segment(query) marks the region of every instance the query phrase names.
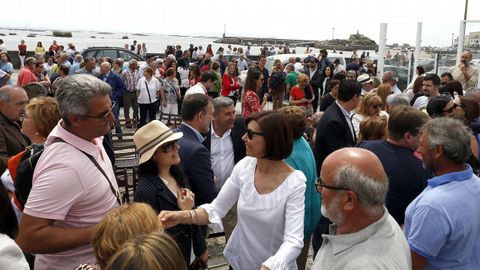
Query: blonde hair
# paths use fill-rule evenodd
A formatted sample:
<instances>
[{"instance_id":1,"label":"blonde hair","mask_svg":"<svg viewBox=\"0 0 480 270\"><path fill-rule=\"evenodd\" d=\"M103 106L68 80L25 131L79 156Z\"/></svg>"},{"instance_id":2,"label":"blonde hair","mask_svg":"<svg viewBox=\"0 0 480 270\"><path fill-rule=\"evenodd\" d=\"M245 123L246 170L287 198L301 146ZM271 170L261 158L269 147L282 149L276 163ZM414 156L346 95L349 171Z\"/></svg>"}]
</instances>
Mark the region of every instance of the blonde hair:
<instances>
[{"instance_id":1,"label":"blonde hair","mask_svg":"<svg viewBox=\"0 0 480 270\"><path fill-rule=\"evenodd\" d=\"M386 139L388 134L388 122L386 118L381 116L376 117L370 117L366 119L360 123L359 132L359 141L370 140L379 140Z\"/></svg>"},{"instance_id":2,"label":"blonde hair","mask_svg":"<svg viewBox=\"0 0 480 270\"><path fill-rule=\"evenodd\" d=\"M150 205L143 203L132 203L123 205L110 211L96 227L92 241L94 251L97 262L102 269L104 269L110 258L125 241L135 238L136 236L152 232L160 229L157 214Z\"/></svg>"},{"instance_id":3,"label":"blonde hair","mask_svg":"<svg viewBox=\"0 0 480 270\"><path fill-rule=\"evenodd\" d=\"M388 104L386 101L387 96L391 94L392 89L390 84L381 84L377 89L377 93L381 98L384 105L384 110L387 111L388 111Z\"/></svg>"},{"instance_id":4,"label":"blonde hair","mask_svg":"<svg viewBox=\"0 0 480 270\"><path fill-rule=\"evenodd\" d=\"M303 74L299 74L297 78L297 83L298 83L297 85L302 82L309 82L309 77L305 74L301 73Z\"/></svg>"},{"instance_id":5,"label":"blonde hair","mask_svg":"<svg viewBox=\"0 0 480 270\"><path fill-rule=\"evenodd\" d=\"M159 270L187 270L182 254L176 243L167 233L158 231L145 235L140 236L125 243L113 256L104 270L148 270L152 269Z\"/></svg>"},{"instance_id":6,"label":"blonde hair","mask_svg":"<svg viewBox=\"0 0 480 270\"><path fill-rule=\"evenodd\" d=\"M281 64L281 60L280 59L276 59L274 62L273 66L272 67L272 73L275 72L280 71L284 71L282 70L277 70L276 65L277 67L278 62L279 63Z\"/></svg>"},{"instance_id":7,"label":"blonde hair","mask_svg":"<svg viewBox=\"0 0 480 270\"><path fill-rule=\"evenodd\" d=\"M46 138L53 129L57 124L61 117L57 100L51 97L38 97L32 99L26 107L26 111L27 110L31 112L30 116L34 124L36 130L41 136Z\"/></svg>"},{"instance_id":8,"label":"blonde hair","mask_svg":"<svg viewBox=\"0 0 480 270\"><path fill-rule=\"evenodd\" d=\"M356 113L362 115L369 116L369 112L368 110L370 107L378 104L382 104L382 100L380 96L375 93L370 92L366 94L366 95L362 97L355 110Z\"/></svg>"}]
</instances>

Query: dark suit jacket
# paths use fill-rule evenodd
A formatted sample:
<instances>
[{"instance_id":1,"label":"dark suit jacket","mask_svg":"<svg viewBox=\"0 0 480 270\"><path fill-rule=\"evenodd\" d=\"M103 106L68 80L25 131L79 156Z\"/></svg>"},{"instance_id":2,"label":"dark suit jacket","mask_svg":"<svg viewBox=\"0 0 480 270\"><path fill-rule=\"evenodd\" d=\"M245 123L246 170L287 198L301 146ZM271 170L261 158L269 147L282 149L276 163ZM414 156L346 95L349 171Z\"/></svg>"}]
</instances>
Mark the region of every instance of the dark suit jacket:
<instances>
[{"instance_id":1,"label":"dark suit jacket","mask_svg":"<svg viewBox=\"0 0 480 270\"><path fill-rule=\"evenodd\" d=\"M233 144L234 158L234 163L237 163L246 156L246 149L244 141L243 143L242 137L246 131L244 120L241 115L237 115L235 121L234 126L231 131L230 136ZM211 132L208 133L203 143L210 152L211 149Z\"/></svg>"},{"instance_id":2,"label":"dark suit jacket","mask_svg":"<svg viewBox=\"0 0 480 270\"><path fill-rule=\"evenodd\" d=\"M0 112L0 176L8 166L8 159L13 156L26 149L26 147L30 144L28 139L23 135L21 134L19 125L10 121Z\"/></svg>"},{"instance_id":3,"label":"dark suit jacket","mask_svg":"<svg viewBox=\"0 0 480 270\"><path fill-rule=\"evenodd\" d=\"M126 86L120 76L116 74L113 72L109 72L105 79L105 75L100 75L99 78L103 80L111 86L112 90L110 96L111 100L117 102L119 102L121 98L124 94L126 91Z\"/></svg>"},{"instance_id":4,"label":"dark suit jacket","mask_svg":"<svg viewBox=\"0 0 480 270\"><path fill-rule=\"evenodd\" d=\"M148 204L159 213L161 210L170 210L174 211L181 210L178 206L176 197L174 195L157 175L145 175L140 180L135 192L134 197L134 202L143 202ZM193 237L193 244L194 252L197 256L202 254L206 251L205 237L199 226L191 225L185 225L181 224L170 228L166 230L174 237L182 252L187 265L190 265L191 245Z\"/></svg>"},{"instance_id":5,"label":"dark suit jacket","mask_svg":"<svg viewBox=\"0 0 480 270\"><path fill-rule=\"evenodd\" d=\"M351 131L339 105L335 102L327 109L320 119L317 128L315 150L314 152L317 166L317 175L320 175L320 169L325 158L334 151L344 147L353 147L356 143L356 139L352 137Z\"/></svg>"},{"instance_id":6,"label":"dark suit jacket","mask_svg":"<svg viewBox=\"0 0 480 270\"><path fill-rule=\"evenodd\" d=\"M195 196L195 204L199 206L206 203L211 203L216 196L218 192L215 186L214 179L214 174L211 168L211 158L209 150L200 142L192 129L183 124L178 127L177 131L183 132L183 137L177 142L180 146L179 155L181 159L181 164L183 171L186 175L190 187Z\"/></svg>"},{"instance_id":7,"label":"dark suit jacket","mask_svg":"<svg viewBox=\"0 0 480 270\"><path fill-rule=\"evenodd\" d=\"M319 101L319 88L321 87L322 77L322 71L321 71L319 66L317 66L317 69L311 78L309 82L312 88L314 95L314 99L312 102L312 106L314 111L316 111L318 107ZM305 68L306 74L310 79L310 68L306 67L308 68Z\"/></svg>"}]
</instances>

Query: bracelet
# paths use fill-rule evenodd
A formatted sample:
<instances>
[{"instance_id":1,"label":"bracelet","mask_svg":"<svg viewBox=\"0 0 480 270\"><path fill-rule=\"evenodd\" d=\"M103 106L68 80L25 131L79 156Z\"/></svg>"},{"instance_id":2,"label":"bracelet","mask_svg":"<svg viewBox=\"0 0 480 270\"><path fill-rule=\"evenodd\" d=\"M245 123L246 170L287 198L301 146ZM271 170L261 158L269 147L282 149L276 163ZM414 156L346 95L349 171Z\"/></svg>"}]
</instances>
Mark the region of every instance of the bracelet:
<instances>
[{"instance_id":1,"label":"bracelet","mask_svg":"<svg viewBox=\"0 0 480 270\"><path fill-rule=\"evenodd\" d=\"M193 215L190 209L188 212L192 221L193 224Z\"/></svg>"},{"instance_id":2,"label":"bracelet","mask_svg":"<svg viewBox=\"0 0 480 270\"><path fill-rule=\"evenodd\" d=\"M192 214L192 218L193 224L196 224L197 222L197 212L194 210L190 210Z\"/></svg>"}]
</instances>

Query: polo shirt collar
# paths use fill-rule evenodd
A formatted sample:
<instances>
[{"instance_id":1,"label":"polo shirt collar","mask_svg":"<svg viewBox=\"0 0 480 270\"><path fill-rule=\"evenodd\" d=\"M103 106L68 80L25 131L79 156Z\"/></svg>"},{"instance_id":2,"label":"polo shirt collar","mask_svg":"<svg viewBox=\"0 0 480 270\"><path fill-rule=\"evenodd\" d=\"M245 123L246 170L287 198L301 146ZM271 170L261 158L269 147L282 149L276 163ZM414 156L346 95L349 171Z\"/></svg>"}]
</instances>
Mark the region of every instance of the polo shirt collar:
<instances>
[{"instance_id":1,"label":"polo shirt collar","mask_svg":"<svg viewBox=\"0 0 480 270\"><path fill-rule=\"evenodd\" d=\"M67 143L88 154L94 157L96 157L100 149L102 148L103 136L94 139L94 143L88 141L66 130L61 124L64 120L60 120L56 127L52 131L48 136L46 144L47 146L51 144L55 137L58 137L62 139Z\"/></svg>"},{"instance_id":2,"label":"polo shirt collar","mask_svg":"<svg viewBox=\"0 0 480 270\"><path fill-rule=\"evenodd\" d=\"M348 234L340 235L323 234L324 240L332 242L331 243L333 254L336 255L361 243L367 240L375 234L379 232L387 221L389 215L388 211L384 206L384 213L382 217L378 220L365 228L357 232ZM331 233L336 231L336 225L330 225L330 231Z\"/></svg>"},{"instance_id":3,"label":"polo shirt collar","mask_svg":"<svg viewBox=\"0 0 480 270\"><path fill-rule=\"evenodd\" d=\"M472 175L473 175L473 171L469 164L465 164L467 165L467 169L463 171L455 172L453 172L434 177L428 180L428 185L432 187L436 187L450 182L457 181L463 181L471 179Z\"/></svg>"}]
</instances>

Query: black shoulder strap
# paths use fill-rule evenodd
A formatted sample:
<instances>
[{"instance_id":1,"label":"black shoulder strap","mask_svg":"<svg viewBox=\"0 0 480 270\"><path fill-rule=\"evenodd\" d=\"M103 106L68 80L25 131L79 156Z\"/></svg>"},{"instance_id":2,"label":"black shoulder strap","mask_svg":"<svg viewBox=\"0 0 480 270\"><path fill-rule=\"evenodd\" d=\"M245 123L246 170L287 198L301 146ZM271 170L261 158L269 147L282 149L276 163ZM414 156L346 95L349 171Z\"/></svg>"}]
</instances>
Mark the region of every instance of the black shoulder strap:
<instances>
[{"instance_id":1,"label":"black shoulder strap","mask_svg":"<svg viewBox=\"0 0 480 270\"><path fill-rule=\"evenodd\" d=\"M101 167L95 159L94 157L81 150L74 146L66 142L61 138L57 137L55 137L52 142L53 143L59 142L63 142L68 144L72 146L87 156L108 181L110 188L116 199L120 206L121 204L121 203L119 191L115 190L112 183L106 173Z\"/></svg>"},{"instance_id":2,"label":"black shoulder strap","mask_svg":"<svg viewBox=\"0 0 480 270\"><path fill-rule=\"evenodd\" d=\"M152 103L151 94L150 96L148 84L146 80L145 81L145 86L146 86L149 99L150 103Z\"/></svg>"}]
</instances>

